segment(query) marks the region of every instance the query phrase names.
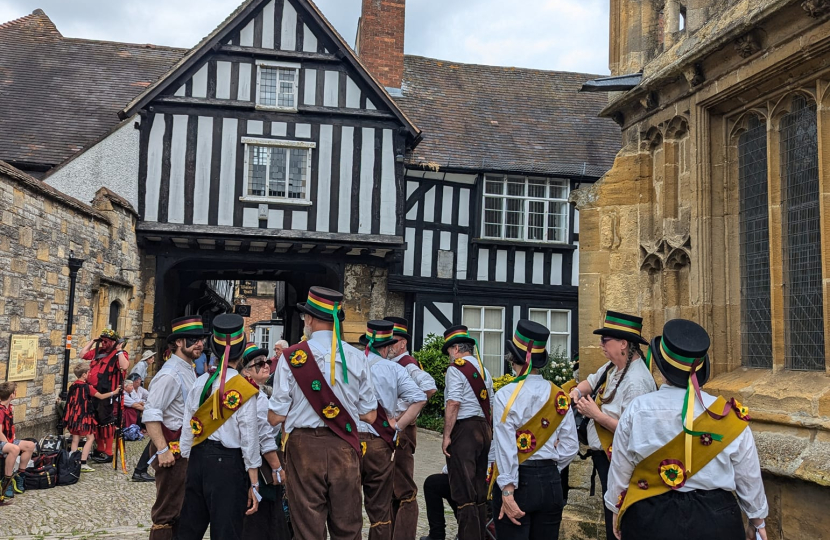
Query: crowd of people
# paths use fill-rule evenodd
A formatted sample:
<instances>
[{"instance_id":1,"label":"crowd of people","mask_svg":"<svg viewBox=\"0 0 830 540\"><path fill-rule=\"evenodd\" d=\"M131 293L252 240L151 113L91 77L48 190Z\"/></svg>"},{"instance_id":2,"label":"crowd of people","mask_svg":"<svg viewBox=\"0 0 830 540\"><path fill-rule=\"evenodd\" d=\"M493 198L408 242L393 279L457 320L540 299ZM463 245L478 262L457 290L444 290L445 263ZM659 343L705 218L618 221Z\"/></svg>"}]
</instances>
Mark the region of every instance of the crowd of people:
<instances>
[{"instance_id":1,"label":"crowd of people","mask_svg":"<svg viewBox=\"0 0 830 540\"><path fill-rule=\"evenodd\" d=\"M342 341L343 294L323 287L311 287L307 301L298 305L304 323L303 338L298 344L278 343L274 354L246 341L243 318L228 313L216 317L209 332L197 315L173 319L167 340L170 354L146 391L142 384L155 355L146 352L125 379L129 361L118 336L108 331L85 347L69 392L64 420L76 451L85 437L81 460L112 461L113 433L118 420L141 426L150 438L132 479L157 483L150 539L202 539L209 526L212 539L360 539L366 509L370 540L414 540L418 523L417 486L414 481L415 419L436 389L435 381L410 354L408 320L396 317L369 321L358 348ZM430 533L420 540L444 540L443 498L457 515L459 540L558 539L567 490L567 470L582 443L587 445L602 487L607 539L766 539L764 522L768 509L747 411L739 402L712 396L700 390L710 378L709 336L701 326L683 319L670 320L650 343L643 337L642 318L609 310L598 333L607 362L593 374L560 388L540 375L548 362L549 330L540 324L521 319L506 346L506 359L516 378L494 394L492 376L482 363L477 343L464 325L445 330L443 352L449 359L445 377L444 472L429 477L424 485ZM15 458L26 464L34 448L15 439L11 408L13 382L0 384L0 451L6 455L2 492L23 492ZM658 391L652 371L655 364L665 381ZM200 358L205 359L199 374L194 367ZM292 508L288 522L283 501Z\"/></svg>"}]
</instances>

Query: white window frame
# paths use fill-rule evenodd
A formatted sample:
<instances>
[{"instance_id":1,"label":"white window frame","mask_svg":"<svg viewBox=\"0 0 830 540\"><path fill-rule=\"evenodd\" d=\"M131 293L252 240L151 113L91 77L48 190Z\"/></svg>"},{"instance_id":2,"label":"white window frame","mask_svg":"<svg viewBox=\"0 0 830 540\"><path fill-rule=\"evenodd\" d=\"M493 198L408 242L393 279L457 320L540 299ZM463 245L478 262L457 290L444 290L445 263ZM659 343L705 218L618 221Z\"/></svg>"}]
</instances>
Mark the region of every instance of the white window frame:
<instances>
[{"instance_id":1,"label":"white window frame","mask_svg":"<svg viewBox=\"0 0 830 540\"><path fill-rule=\"evenodd\" d=\"M244 175L245 179L243 193L238 199L243 202L274 203L303 206L309 206L313 204L310 198L310 188L312 161L312 155L317 144L313 142L285 140L250 137L242 137L241 141L244 146ZM294 199L286 197L264 196L258 196L248 195L250 176L250 146L265 146L285 148L289 149L296 148L308 149L306 172L307 170L306 188L303 199ZM287 176L290 166L290 152L286 169ZM270 179L266 172L266 194L267 192L267 183ZM286 176L286 183L289 177Z\"/></svg>"},{"instance_id":2,"label":"white window frame","mask_svg":"<svg viewBox=\"0 0 830 540\"><path fill-rule=\"evenodd\" d=\"M270 340L270 333L272 328L269 326L258 326L256 329L256 343L259 348L263 348L271 351ZM262 343L265 336L267 336L266 342L264 347Z\"/></svg>"},{"instance_id":3,"label":"white window frame","mask_svg":"<svg viewBox=\"0 0 830 540\"><path fill-rule=\"evenodd\" d=\"M537 313L542 312L546 314L546 322L545 327L552 331L550 335L567 336L567 344L566 349L567 359L571 359L572 316L573 317L572 311L567 309L530 308L529 307L528 314L530 320L530 314L535 312ZM567 332L560 332L551 330L552 325L551 322L551 313L566 313L568 320L568 328ZM549 336L546 346L548 353L552 353L551 339Z\"/></svg>"},{"instance_id":4,"label":"white window frame","mask_svg":"<svg viewBox=\"0 0 830 540\"><path fill-rule=\"evenodd\" d=\"M500 348L498 356L501 360L499 363L499 369L497 374L491 371L491 376L498 377L504 375L505 333L505 308L501 306L462 305L462 322L465 309L479 309L479 322L477 327L467 325L469 334L474 332L482 334L478 345L483 348L484 336L484 332L489 332L494 333L496 330L484 328L484 315L485 309L501 310L501 337L499 340ZM481 349L482 363L485 352Z\"/></svg>"},{"instance_id":5,"label":"white window frame","mask_svg":"<svg viewBox=\"0 0 830 540\"><path fill-rule=\"evenodd\" d=\"M512 242L555 244L569 244L570 230L571 210L568 203L568 199L571 188L569 179L556 177L542 177L522 175L501 175L485 174L482 189L481 238L500 240ZM550 214L546 209L544 227L544 239L528 239L530 208L530 202L543 202L547 210L551 202L564 203L566 210L563 240L548 240L549 229L548 220ZM507 218L506 202L508 199L523 200L523 221L522 238L506 238ZM488 198L498 199L502 200L502 214L501 231L499 236L487 236L486 203ZM547 183L548 196L544 198L528 196L530 179L535 180L543 180ZM521 196L507 195L507 187L508 179L514 182L523 177L525 186L525 195ZM555 182L563 182L566 193L564 198L554 198L549 196L550 185ZM501 181L504 187L501 194L487 194L487 181Z\"/></svg>"},{"instance_id":6,"label":"white window frame","mask_svg":"<svg viewBox=\"0 0 830 540\"><path fill-rule=\"evenodd\" d=\"M255 95L256 110L264 110L288 112L297 112L298 108L300 95L299 88L299 81L301 64L262 60L256 60L257 73ZM295 75L293 85L294 107L287 107L276 105L265 105L261 103L261 93L260 93L262 73L262 68L275 69L280 69L295 70ZM279 85L280 83L278 75L277 80L277 103L279 98Z\"/></svg>"}]
</instances>

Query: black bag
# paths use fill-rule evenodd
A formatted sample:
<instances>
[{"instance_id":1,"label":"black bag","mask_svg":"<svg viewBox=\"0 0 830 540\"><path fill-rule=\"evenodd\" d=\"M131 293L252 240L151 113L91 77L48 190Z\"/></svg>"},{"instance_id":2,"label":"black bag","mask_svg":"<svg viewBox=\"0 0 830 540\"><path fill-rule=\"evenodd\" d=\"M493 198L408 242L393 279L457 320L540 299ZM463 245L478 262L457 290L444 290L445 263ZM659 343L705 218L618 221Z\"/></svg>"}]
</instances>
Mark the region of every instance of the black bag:
<instances>
[{"instance_id":1,"label":"black bag","mask_svg":"<svg viewBox=\"0 0 830 540\"><path fill-rule=\"evenodd\" d=\"M46 435L42 440L40 444L39 453L47 454L48 453L53 453L62 450L64 447L64 440L62 437L55 435Z\"/></svg>"},{"instance_id":2,"label":"black bag","mask_svg":"<svg viewBox=\"0 0 830 540\"><path fill-rule=\"evenodd\" d=\"M58 476L57 485L71 485L77 483L81 475L81 451L77 450L71 454L65 450L61 450L58 454L56 462Z\"/></svg>"},{"instance_id":3,"label":"black bag","mask_svg":"<svg viewBox=\"0 0 830 540\"><path fill-rule=\"evenodd\" d=\"M574 418L577 429L578 440L581 445L588 445L587 427L590 419L580 414L574 409ZM608 365L597 382L595 389L591 392L590 399L595 400L598 393L603 384L606 382L609 370L611 369L612 365ZM587 455L581 459L586 459Z\"/></svg>"},{"instance_id":4,"label":"black bag","mask_svg":"<svg viewBox=\"0 0 830 540\"><path fill-rule=\"evenodd\" d=\"M46 489L55 487L58 483L58 471L56 467L52 465L45 465L40 467L27 469L22 474L26 489Z\"/></svg>"}]
</instances>

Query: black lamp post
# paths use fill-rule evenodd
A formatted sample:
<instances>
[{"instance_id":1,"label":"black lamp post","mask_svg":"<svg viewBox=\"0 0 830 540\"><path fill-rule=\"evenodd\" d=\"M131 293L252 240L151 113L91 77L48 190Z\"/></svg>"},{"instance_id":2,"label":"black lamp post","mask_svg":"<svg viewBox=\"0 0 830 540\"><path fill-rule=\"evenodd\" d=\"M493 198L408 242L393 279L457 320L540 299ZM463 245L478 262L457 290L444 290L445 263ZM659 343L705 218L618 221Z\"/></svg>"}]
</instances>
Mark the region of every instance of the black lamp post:
<instances>
[{"instance_id":1,"label":"black lamp post","mask_svg":"<svg viewBox=\"0 0 830 540\"><path fill-rule=\"evenodd\" d=\"M65 350L63 366L63 376L61 386L60 399L66 400L67 396L69 366L71 350L69 340L72 335L73 329L75 292L77 273L85 261L84 259L74 258L74 252L70 250L70 256L68 261L70 284L67 317L67 324ZM58 417L58 432L63 433L63 422L62 417Z\"/></svg>"}]
</instances>

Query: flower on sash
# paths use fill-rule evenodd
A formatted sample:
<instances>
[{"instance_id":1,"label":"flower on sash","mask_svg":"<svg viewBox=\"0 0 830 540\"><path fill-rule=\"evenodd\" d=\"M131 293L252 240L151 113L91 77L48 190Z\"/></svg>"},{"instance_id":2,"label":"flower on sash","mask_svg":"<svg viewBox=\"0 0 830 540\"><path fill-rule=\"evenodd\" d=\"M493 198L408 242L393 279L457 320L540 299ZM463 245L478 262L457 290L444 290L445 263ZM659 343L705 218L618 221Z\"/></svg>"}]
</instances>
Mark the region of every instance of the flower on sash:
<instances>
[{"instance_id":1,"label":"flower on sash","mask_svg":"<svg viewBox=\"0 0 830 540\"><path fill-rule=\"evenodd\" d=\"M345 425L345 430L346 428L347 433L351 433L352 432L352 428L351 424L347 422Z\"/></svg>"},{"instance_id":2,"label":"flower on sash","mask_svg":"<svg viewBox=\"0 0 830 540\"><path fill-rule=\"evenodd\" d=\"M616 503L615 507L619 509L622 507L625 498L627 494L627 490L623 490L618 497L617 503Z\"/></svg>"},{"instance_id":3,"label":"flower on sash","mask_svg":"<svg viewBox=\"0 0 830 540\"><path fill-rule=\"evenodd\" d=\"M311 384L311 387L313 391L320 391L322 386L320 380L313 380Z\"/></svg>"},{"instance_id":4,"label":"flower on sash","mask_svg":"<svg viewBox=\"0 0 830 540\"><path fill-rule=\"evenodd\" d=\"M203 426L200 420L195 417L192 417L190 423L190 427L194 437L199 437L203 432Z\"/></svg>"},{"instance_id":5,"label":"flower on sash","mask_svg":"<svg viewBox=\"0 0 830 540\"><path fill-rule=\"evenodd\" d=\"M322 410L323 415L328 419L332 419L339 415L340 411L339 407L335 406L334 402L330 404Z\"/></svg>"},{"instance_id":6,"label":"flower on sash","mask_svg":"<svg viewBox=\"0 0 830 540\"><path fill-rule=\"evenodd\" d=\"M365 442L361 442L360 445L363 457L365 455L367 451L367 443Z\"/></svg>"},{"instance_id":7,"label":"flower on sash","mask_svg":"<svg viewBox=\"0 0 830 540\"><path fill-rule=\"evenodd\" d=\"M646 491L649 487L648 481L646 480L640 480L637 482L637 486L641 489Z\"/></svg>"},{"instance_id":8,"label":"flower on sash","mask_svg":"<svg viewBox=\"0 0 830 540\"><path fill-rule=\"evenodd\" d=\"M558 414L563 415L567 413L570 408L570 404L567 397L564 392L560 391L556 397L556 409Z\"/></svg>"},{"instance_id":9,"label":"flower on sash","mask_svg":"<svg viewBox=\"0 0 830 540\"><path fill-rule=\"evenodd\" d=\"M733 399L733 408L737 416L742 420L748 421L750 420L749 413L749 409L741 404L738 400Z\"/></svg>"},{"instance_id":10,"label":"flower on sash","mask_svg":"<svg viewBox=\"0 0 830 540\"><path fill-rule=\"evenodd\" d=\"M171 452L175 455L175 454L179 454L181 453L179 441L171 441L168 445L169 448Z\"/></svg>"},{"instance_id":11,"label":"flower on sash","mask_svg":"<svg viewBox=\"0 0 830 540\"><path fill-rule=\"evenodd\" d=\"M479 376L477 371L473 372L473 378L475 379L479 377L477 376Z\"/></svg>"},{"instance_id":12,"label":"flower on sash","mask_svg":"<svg viewBox=\"0 0 830 540\"><path fill-rule=\"evenodd\" d=\"M236 410L242 405L243 399L241 395L238 391L234 390L230 390L224 394L223 399L223 406L232 411Z\"/></svg>"},{"instance_id":13,"label":"flower on sash","mask_svg":"<svg viewBox=\"0 0 830 540\"><path fill-rule=\"evenodd\" d=\"M480 399L482 400L486 400L488 396L487 390L486 389L482 389L479 395Z\"/></svg>"},{"instance_id":14,"label":"flower on sash","mask_svg":"<svg viewBox=\"0 0 830 540\"><path fill-rule=\"evenodd\" d=\"M307 354L302 350L298 349L291 354L290 361L291 365L296 368L300 367L306 363L307 359Z\"/></svg>"},{"instance_id":15,"label":"flower on sash","mask_svg":"<svg viewBox=\"0 0 830 540\"><path fill-rule=\"evenodd\" d=\"M548 428L550 425L550 421L546 418L542 418L541 422L541 426L544 428Z\"/></svg>"},{"instance_id":16,"label":"flower on sash","mask_svg":"<svg viewBox=\"0 0 830 540\"><path fill-rule=\"evenodd\" d=\"M707 446L711 445L713 441L712 435L709 433L704 433L700 435L700 441L702 445Z\"/></svg>"},{"instance_id":17,"label":"flower on sash","mask_svg":"<svg viewBox=\"0 0 830 540\"><path fill-rule=\"evenodd\" d=\"M388 421L384 421L383 420L382 425L384 428L388 428L389 426L389 425Z\"/></svg>"},{"instance_id":18,"label":"flower on sash","mask_svg":"<svg viewBox=\"0 0 830 540\"><path fill-rule=\"evenodd\" d=\"M666 459L661 462L658 468L658 473L661 479L666 485L672 489L678 489L684 485L687 478L686 479L685 465L680 461L672 459Z\"/></svg>"},{"instance_id":19,"label":"flower on sash","mask_svg":"<svg viewBox=\"0 0 830 540\"><path fill-rule=\"evenodd\" d=\"M464 366L466 363L466 361L462 358L458 358L453 362L458 366Z\"/></svg>"},{"instance_id":20,"label":"flower on sash","mask_svg":"<svg viewBox=\"0 0 830 540\"><path fill-rule=\"evenodd\" d=\"M611 445L607 448L606 453L607 455L609 460L611 460L612 456L613 449L613 445Z\"/></svg>"},{"instance_id":21,"label":"flower on sash","mask_svg":"<svg viewBox=\"0 0 830 540\"><path fill-rule=\"evenodd\" d=\"M516 434L516 441L517 447L519 452L526 453L532 452L536 447L536 440L535 435L530 431L527 430L523 431L518 431Z\"/></svg>"}]
</instances>

